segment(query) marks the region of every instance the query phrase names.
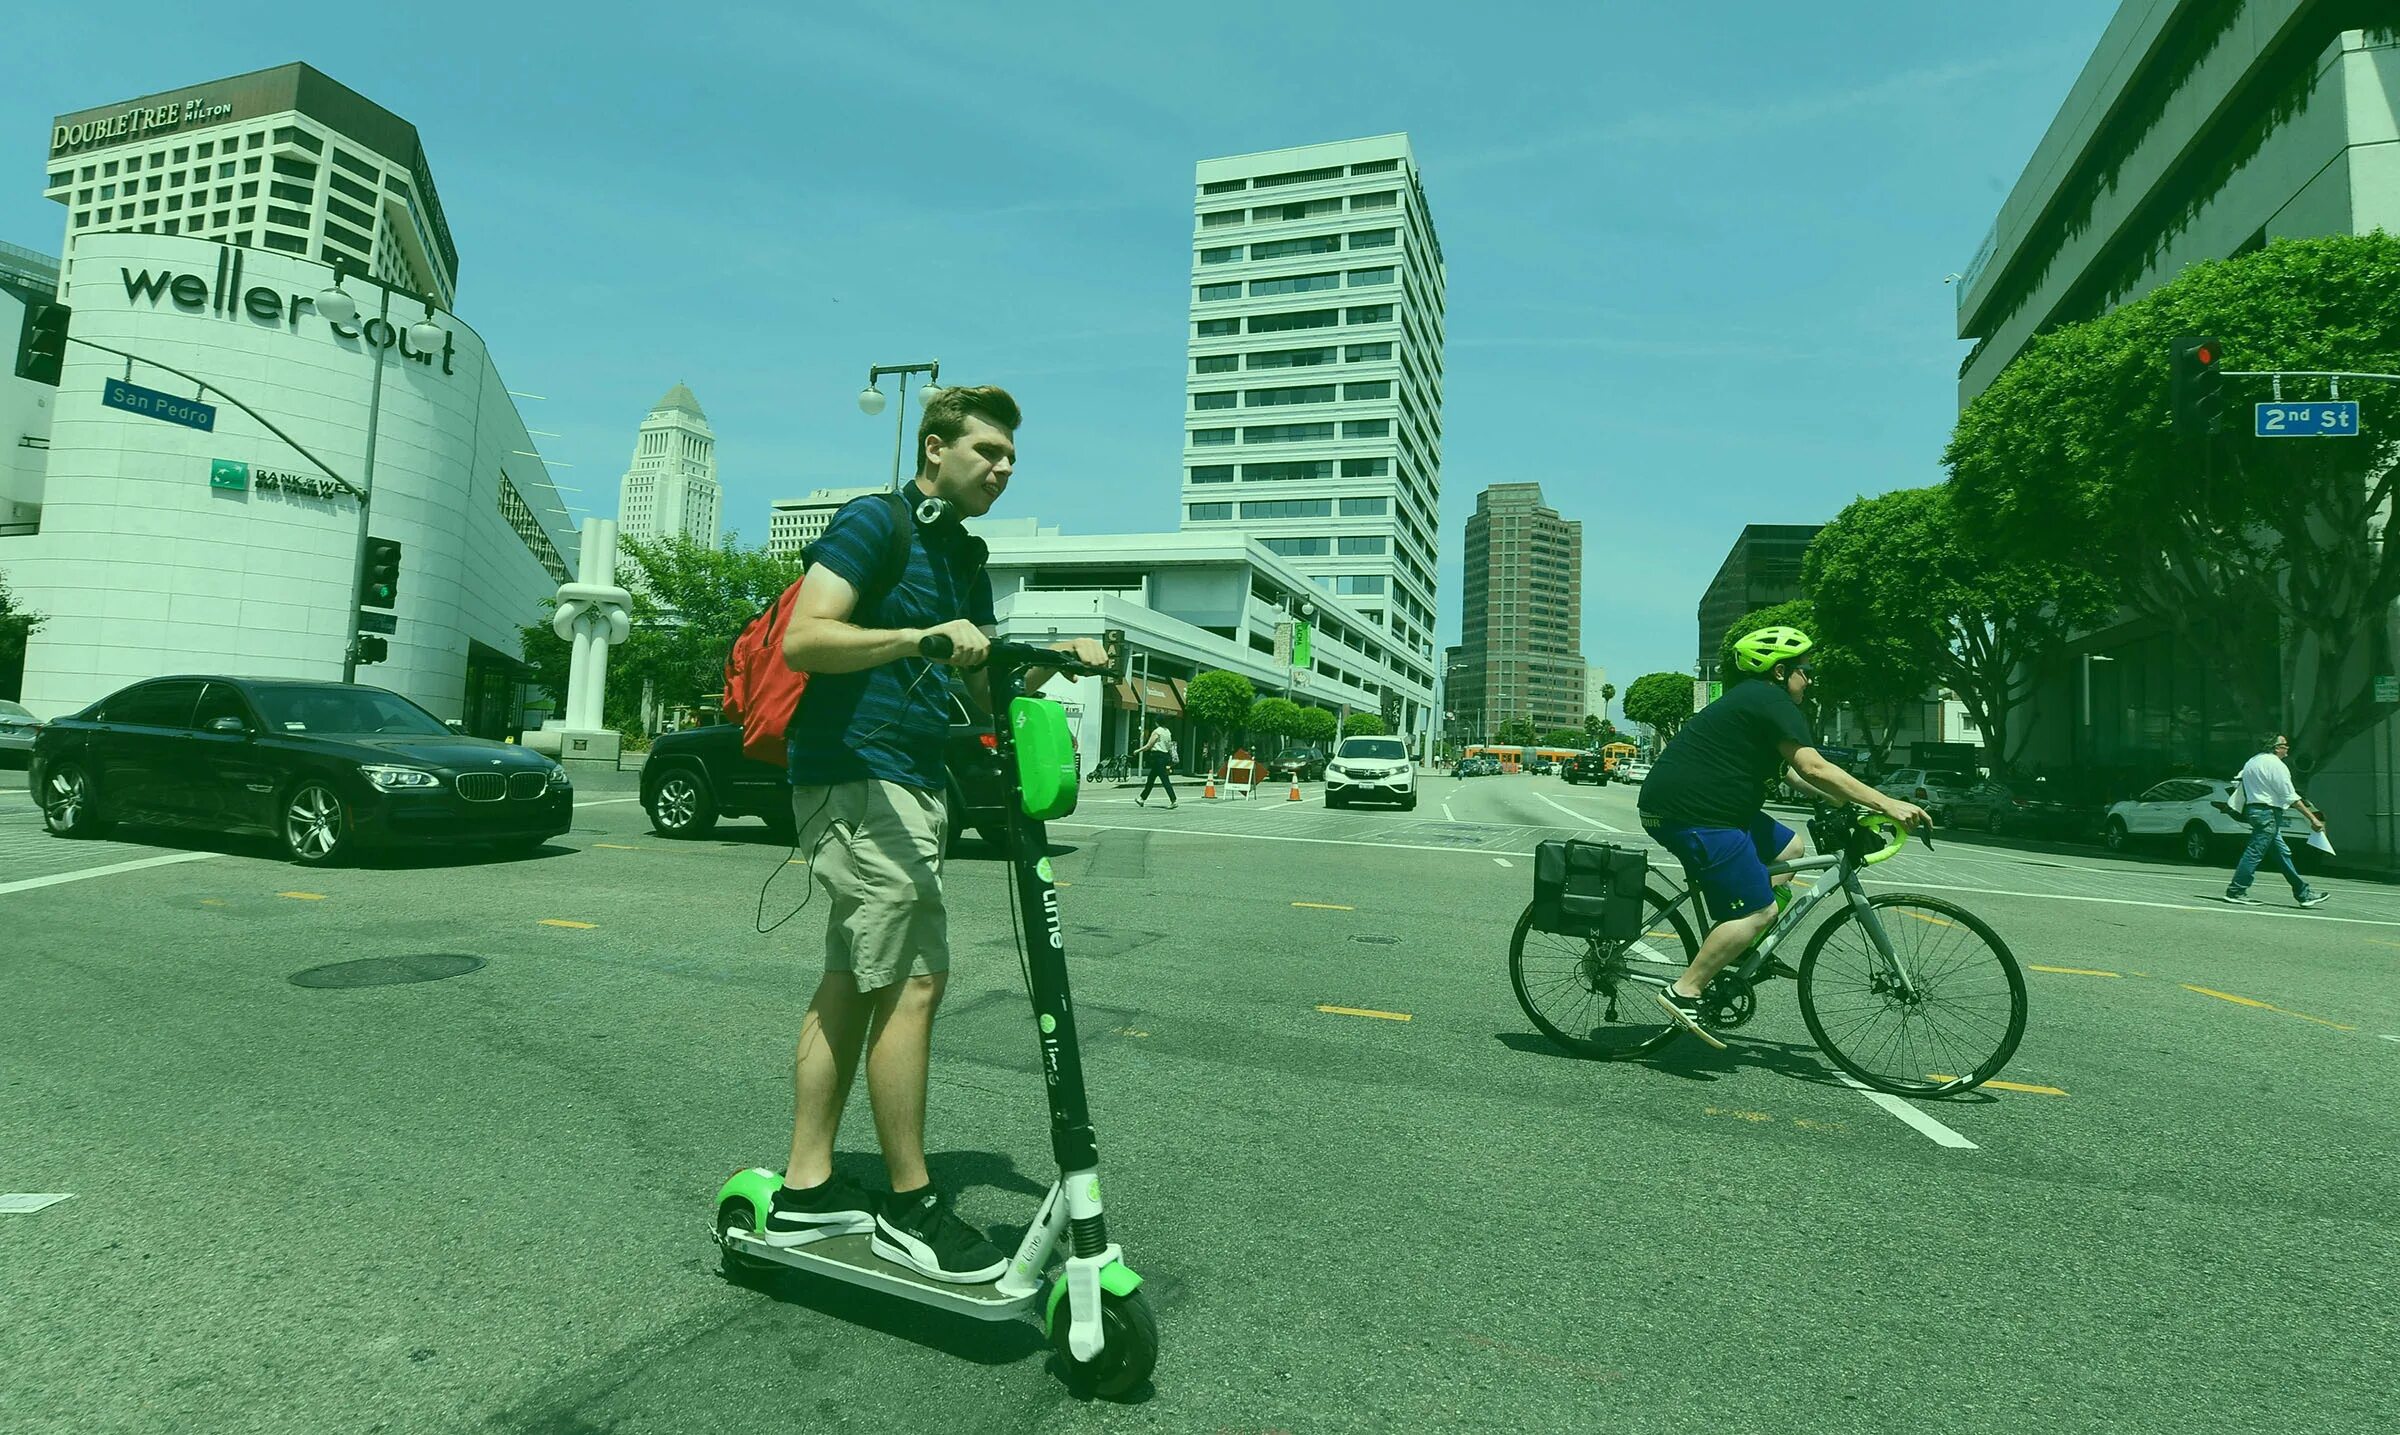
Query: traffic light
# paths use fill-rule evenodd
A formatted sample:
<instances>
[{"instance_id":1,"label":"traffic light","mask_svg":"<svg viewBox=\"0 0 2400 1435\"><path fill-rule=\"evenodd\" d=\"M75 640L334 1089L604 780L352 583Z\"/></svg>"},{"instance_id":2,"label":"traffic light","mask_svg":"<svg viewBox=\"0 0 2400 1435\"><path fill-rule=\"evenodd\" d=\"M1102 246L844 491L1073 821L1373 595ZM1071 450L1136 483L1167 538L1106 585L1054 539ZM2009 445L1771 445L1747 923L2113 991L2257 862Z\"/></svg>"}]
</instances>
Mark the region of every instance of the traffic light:
<instances>
[{"instance_id":1,"label":"traffic light","mask_svg":"<svg viewBox=\"0 0 2400 1435\"><path fill-rule=\"evenodd\" d=\"M17 377L53 386L59 385L71 313L70 306L54 302L28 304L21 328L15 371Z\"/></svg>"},{"instance_id":2,"label":"traffic light","mask_svg":"<svg viewBox=\"0 0 2400 1435\"><path fill-rule=\"evenodd\" d=\"M401 545L395 540L368 538L360 583L359 606L389 610L396 608L397 581L400 573Z\"/></svg>"},{"instance_id":3,"label":"traffic light","mask_svg":"<svg viewBox=\"0 0 2400 1435\"><path fill-rule=\"evenodd\" d=\"M388 660L388 642L384 636L369 634L359 634L356 639L357 647L357 662L361 665L378 663Z\"/></svg>"},{"instance_id":4,"label":"traffic light","mask_svg":"<svg viewBox=\"0 0 2400 1435\"><path fill-rule=\"evenodd\" d=\"M2224 407L2221 367L2222 347L2212 338L2195 336L2176 339L2171 348L2171 400L2174 432L2182 436L2198 436L2214 433Z\"/></svg>"}]
</instances>

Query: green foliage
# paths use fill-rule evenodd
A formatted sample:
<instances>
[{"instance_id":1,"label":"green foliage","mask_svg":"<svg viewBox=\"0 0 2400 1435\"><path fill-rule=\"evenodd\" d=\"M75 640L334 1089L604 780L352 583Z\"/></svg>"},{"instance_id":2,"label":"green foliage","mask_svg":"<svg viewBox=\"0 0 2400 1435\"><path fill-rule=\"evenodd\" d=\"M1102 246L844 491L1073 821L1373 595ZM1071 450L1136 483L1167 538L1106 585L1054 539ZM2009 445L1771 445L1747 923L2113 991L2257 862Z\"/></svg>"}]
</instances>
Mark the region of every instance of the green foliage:
<instances>
[{"instance_id":1,"label":"green foliage","mask_svg":"<svg viewBox=\"0 0 2400 1435\"><path fill-rule=\"evenodd\" d=\"M1529 717L1515 717L1502 722L1493 740L1502 745L1523 747L1533 744L1537 730Z\"/></svg>"},{"instance_id":2,"label":"green foliage","mask_svg":"<svg viewBox=\"0 0 2400 1435\"><path fill-rule=\"evenodd\" d=\"M2392 669L2382 618L2400 593L2400 546L2371 541L2400 476L2400 427L2370 423L2359 439L2258 441L2246 436L2245 405L2270 397L2264 380L2225 379L2231 431L2212 442L2178 442L2168 403L2170 341L2185 334L2208 333L2224 346L2227 369L2400 372L2400 238L2380 233L2276 242L2234 259L2194 266L2147 296L2088 323L2066 325L2038 339L1963 411L1945 456L1959 520L1982 550L2000 559L2072 566L2100 576L2132 609L2165 625L2194 662L2211 667L2248 728L2288 728L2302 763L2313 767L2382 715L2367 678ZM2291 382L2285 397L2319 396L2306 381Z\"/></svg>"},{"instance_id":3,"label":"green foliage","mask_svg":"<svg viewBox=\"0 0 2400 1435\"><path fill-rule=\"evenodd\" d=\"M1273 696L1257 701L1249 711L1246 723L1247 730L1255 737L1286 739L1292 734L1302 711L1297 704L1279 696Z\"/></svg>"},{"instance_id":4,"label":"green foliage","mask_svg":"<svg viewBox=\"0 0 2400 1435\"><path fill-rule=\"evenodd\" d=\"M1587 714L1584 721L1583 736L1587 747L1598 747L1600 739L1599 735L1607 723L1602 716L1595 714Z\"/></svg>"},{"instance_id":5,"label":"green foliage","mask_svg":"<svg viewBox=\"0 0 2400 1435\"><path fill-rule=\"evenodd\" d=\"M1227 739L1242 730L1253 705L1255 690L1250 680L1239 674L1220 670L1201 673L1186 686L1184 703L1186 714L1207 734Z\"/></svg>"},{"instance_id":6,"label":"green foliage","mask_svg":"<svg viewBox=\"0 0 2400 1435\"><path fill-rule=\"evenodd\" d=\"M1347 737L1380 736L1389 735L1389 729L1379 714L1360 712L1352 714L1342 726L1342 736Z\"/></svg>"},{"instance_id":7,"label":"green foliage","mask_svg":"<svg viewBox=\"0 0 2400 1435\"><path fill-rule=\"evenodd\" d=\"M45 616L26 610L15 600L9 589L4 575L0 575L0 681L12 681L21 671L29 636L46 622Z\"/></svg>"},{"instance_id":8,"label":"green foliage","mask_svg":"<svg viewBox=\"0 0 2400 1435\"><path fill-rule=\"evenodd\" d=\"M1541 736L1537 745L1550 748L1581 749L1590 741L1590 732L1596 732L1596 726L1590 730L1574 727L1561 727Z\"/></svg>"},{"instance_id":9,"label":"green foliage","mask_svg":"<svg viewBox=\"0 0 2400 1435\"><path fill-rule=\"evenodd\" d=\"M1863 661L1855 675L1867 700L1906 704L1938 684L1955 692L1982 733L1993 765L2006 769L2016 758L2030 729L2017 728L2011 742L2012 718L2074 634L2106 617L2116 607L2109 584L2081 567L2026 555L2001 562L1968 542L1947 484L1858 499L1819 534L1804 559L1803 582L1822 624L1821 641L1838 642ZM1862 671L1896 664L1893 673Z\"/></svg>"},{"instance_id":10,"label":"green foliage","mask_svg":"<svg viewBox=\"0 0 2400 1435\"><path fill-rule=\"evenodd\" d=\"M1668 740L1693 713L1693 679L1684 673L1657 672L1638 677L1625 694L1624 706L1629 720L1647 726L1656 740Z\"/></svg>"},{"instance_id":11,"label":"green foliage","mask_svg":"<svg viewBox=\"0 0 2400 1435\"><path fill-rule=\"evenodd\" d=\"M1729 685L1739 672L1732 665L1734 640L1760 627L1781 625L1799 628L1817 642L1808 657L1814 679L1808 696L1814 724L1824 726L1824 716L1844 707L1857 716L1868 737L1875 762L1882 762L1910 705L1922 701L1934 685L1926 643L1893 636L1866 625L1845 629L1820 613L1813 600L1798 599L1752 611L1732 626L1720 647L1719 670Z\"/></svg>"},{"instance_id":12,"label":"green foliage","mask_svg":"<svg viewBox=\"0 0 2400 1435\"><path fill-rule=\"evenodd\" d=\"M1312 706L1301 706L1288 735L1297 742L1322 749L1330 745L1336 737L1338 720L1336 714L1324 708Z\"/></svg>"}]
</instances>

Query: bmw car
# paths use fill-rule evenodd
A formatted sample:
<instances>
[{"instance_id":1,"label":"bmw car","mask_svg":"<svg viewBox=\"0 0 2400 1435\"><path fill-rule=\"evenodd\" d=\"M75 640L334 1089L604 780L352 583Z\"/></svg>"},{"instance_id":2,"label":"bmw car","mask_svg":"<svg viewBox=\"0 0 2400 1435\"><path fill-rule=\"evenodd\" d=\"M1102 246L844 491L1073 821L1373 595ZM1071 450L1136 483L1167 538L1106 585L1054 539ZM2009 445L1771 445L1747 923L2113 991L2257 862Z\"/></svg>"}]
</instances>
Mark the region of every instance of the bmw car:
<instances>
[{"instance_id":1,"label":"bmw car","mask_svg":"<svg viewBox=\"0 0 2400 1435\"><path fill-rule=\"evenodd\" d=\"M396 846L485 845L513 851L533 851L571 826L574 792L564 770L548 758L517 746L463 735L405 697L373 686L293 679L174 676L136 683L40 729L28 781L50 833L65 838L100 837L121 821L273 836L295 862L315 867L343 862L365 850Z\"/></svg>"}]
</instances>

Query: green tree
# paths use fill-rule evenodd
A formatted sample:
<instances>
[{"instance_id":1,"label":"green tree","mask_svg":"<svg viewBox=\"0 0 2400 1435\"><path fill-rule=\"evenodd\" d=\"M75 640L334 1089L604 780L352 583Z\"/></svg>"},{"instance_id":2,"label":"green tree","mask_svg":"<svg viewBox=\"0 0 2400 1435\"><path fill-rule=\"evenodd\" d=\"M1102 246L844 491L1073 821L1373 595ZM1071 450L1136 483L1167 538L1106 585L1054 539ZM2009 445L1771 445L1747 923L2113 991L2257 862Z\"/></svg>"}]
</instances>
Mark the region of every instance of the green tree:
<instances>
[{"instance_id":1,"label":"green tree","mask_svg":"<svg viewBox=\"0 0 2400 1435\"><path fill-rule=\"evenodd\" d=\"M1836 636L1837 625L1822 616L1811 599L1796 599L1750 612L1730 628L1720 644L1719 669L1731 681L1739 674L1733 645L1738 638L1765 626L1790 626L1809 634L1816 643L1809 656L1814 676L1809 695L1812 722L1822 729L1826 715L1844 708L1851 712L1866 734L1874 764L1882 764L1910 707L1923 702L1936 684L1929 657L1930 642L1919 635L1914 642L1876 631L1846 641Z\"/></svg>"},{"instance_id":2,"label":"green tree","mask_svg":"<svg viewBox=\"0 0 2400 1435\"><path fill-rule=\"evenodd\" d=\"M1249 711L1245 726L1254 737L1274 740L1272 748L1279 752L1294 731L1302 710L1294 703L1280 696L1271 696L1257 701Z\"/></svg>"},{"instance_id":3,"label":"green tree","mask_svg":"<svg viewBox=\"0 0 2400 1435\"><path fill-rule=\"evenodd\" d=\"M1596 749L1601 743L1600 735L1606 722L1600 714L1586 714L1582 736L1583 744L1586 749Z\"/></svg>"},{"instance_id":4,"label":"green tree","mask_svg":"<svg viewBox=\"0 0 2400 1435\"><path fill-rule=\"evenodd\" d=\"M1607 709L1609 704L1613 703L1618 691L1614 683L1604 683L1601 690L1603 699L1603 711L1600 715L1605 721L1609 716Z\"/></svg>"},{"instance_id":5,"label":"green tree","mask_svg":"<svg viewBox=\"0 0 2400 1435\"><path fill-rule=\"evenodd\" d=\"M2400 372L2400 237L2379 233L2278 241L2231 260L2193 265L2168 284L2095 320L2063 326L2036 340L1963 410L1945 455L1961 523L1987 551L2004 560L2074 565L2103 577L2132 610L2167 627L2191 661L2207 666L2252 731L2288 730L2305 773L2390 710L2373 699L2371 676L2393 671L2385 619L2400 591L2400 546L2381 541L2380 527L2400 481L2400 426L2370 426L2358 439L2257 441L2238 418L2217 441L2179 441L2171 425L2169 351L2176 336L2207 333L2221 342L2229 369ZM2269 396L2264 380L2225 379L2232 413Z\"/></svg>"},{"instance_id":6,"label":"green tree","mask_svg":"<svg viewBox=\"0 0 2400 1435\"><path fill-rule=\"evenodd\" d=\"M1240 674L1220 670L1201 673L1186 686L1184 707L1187 716L1202 730L1204 765L1213 770L1215 754L1220 752L1225 741L1242 730L1256 698L1252 682Z\"/></svg>"},{"instance_id":7,"label":"green tree","mask_svg":"<svg viewBox=\"0 0 2400 1435\"><path fill-rule=\"evenodd\" d=\"M1967 542L1946 484L1858 499L1817 535L1804 558L1802 580L1822 624L1821 640L1842 642L1861 660L1904 655L1916 690L1939 684L1955 692L1982 733L1993 765L2012 768L2031 729L2015 727L2011 719L2075 634L2116 608L2110 585L2087 570L2062 562L2032 558L1999 561ZM1931 683L1916 680L1929 670Z\"/></svg>"},{"instance_id":8,"label":"green tree","mask_svg":"<svg viewBox=\"0 0 2400 1435\"><path fill-rule=\"evenodd\" d=\"M1523 747L1532 745L1536 736L1535 726L1529 717L1515 717L1504 721L1499 727L1494 740L1501 745Z\"/></svg>"},{"instance_id":9,"label":"green tree","mask_svg":"<svg viewBox=\"0 0 2400 1435\"><path fill-rule=\"evenodd\" d=\"M1329 746L1336 737L1338 719L1332 711L1317 706L1300 706L1290 736L1300 743L1323 749Z\"/></svg>"},{"instance_id":10,"label":"green tree","mask_svg":"<svg viewBox=\"0 0 2400 1435\"><path fill-rule=\"evenodd\" d=\"M1543 735L1538 742L1540 746L1552 748L1578 749L1584 746L1589 738L1587 728L1561 727ZM1590 731L1596 731L1596 724Z\"/></svg>"},{"instance_id":11,"label":"green tree","mask_svg":"<svg viewBox=\"0 0 2400 1435\"><path fill-rule=\"evenodd\" d=\"M1626 692L1624 706L1629 720L1649 728L1655 743L1667 741L1693 713L1693 679L1684 673L1656 672L1639 677Z\"/></svg>"},{"instance_id":12,"label":"green tree","mask_svg":"<svg viewBox=\"0 0 2400 1435\"><path fill-rule=\"evenodd\" d=\"M6 685L0 692L13 694L19 690L27 643L32 633L45 624L45 617L22 607L11 594L4 575L0 575L0 684Z\"/></svg>"},{"instance_id":13,"label":"green tree","mask_svg":"<svg viewBox=\"0 0 2400 1435\"><path fill-rule=\"evenodd\" d=\"M1342 736L1347 737L1379 736L1388 735L1389 730L1380 715L1366 712L1352 713L1342 727Z\"/></svg>"}]
</instances>

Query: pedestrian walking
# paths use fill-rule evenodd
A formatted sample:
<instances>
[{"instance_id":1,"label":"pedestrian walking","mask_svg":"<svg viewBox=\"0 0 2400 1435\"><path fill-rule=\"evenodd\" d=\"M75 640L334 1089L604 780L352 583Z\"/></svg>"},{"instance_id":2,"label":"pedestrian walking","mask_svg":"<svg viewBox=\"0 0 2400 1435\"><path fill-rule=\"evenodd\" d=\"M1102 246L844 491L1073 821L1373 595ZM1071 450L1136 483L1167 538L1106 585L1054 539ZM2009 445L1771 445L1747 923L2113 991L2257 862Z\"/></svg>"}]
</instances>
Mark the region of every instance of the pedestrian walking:
<instances>
[{"instance_id":1,"label":"pedestrian walking","mask_svg":"<svg viewBox=\"0 0 2400 1435\"><path fill-rule=\"evenodd\" d=\"M2248 895L2248 889L2262 861L2271 850L2299 905L2312 908L2328 900L2325 894L2314 891L2298 872L2281 832L2282 813L2287 807L2299 810L2319 834L2326 829L2321 815L2296 793L2288 766L2289 738L2278 733L2265 750L2248 761L2242 769L2233 791L2236 815L2250 824L2251 836L2224 895L2227 902L2259 906L2259 900Z\"/></svg>"},{"instance_id":2,"label":"pedestrian walking","mask_svg":"<svg viewBox=\"0 0 2400 1435\"><path fill-rule=\"evenodd\" d=\"M1143 789L1136 799L1137 806L1145 806L1153 789L1163 784L1169 806L1173 809L1180 805L1171 779L1171 768L1176 756L1175 739L1162 722L1153 726L1141 750L1148 776Z\"/></svg>"}]
</instances>

